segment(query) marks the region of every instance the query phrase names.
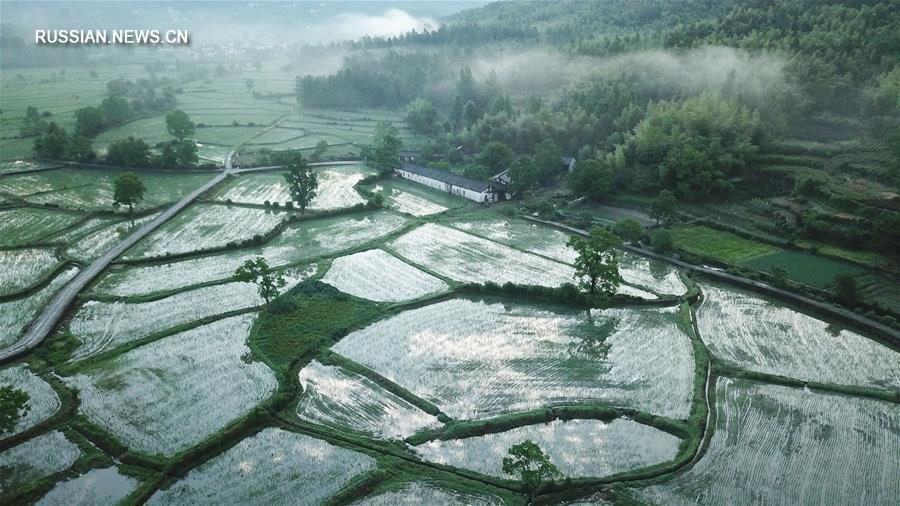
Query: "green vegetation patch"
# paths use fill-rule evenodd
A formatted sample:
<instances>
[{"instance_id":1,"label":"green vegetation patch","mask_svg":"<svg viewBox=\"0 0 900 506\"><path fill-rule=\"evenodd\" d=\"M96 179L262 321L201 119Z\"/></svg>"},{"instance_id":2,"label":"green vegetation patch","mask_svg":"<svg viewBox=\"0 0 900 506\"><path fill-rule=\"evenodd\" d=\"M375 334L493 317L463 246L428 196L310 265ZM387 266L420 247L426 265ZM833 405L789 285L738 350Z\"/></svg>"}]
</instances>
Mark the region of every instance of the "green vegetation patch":
<instances>
[{"instance_id":1,"label":"green vegetation patch","mask_svg":"<svg viewBox=\"0 0 900 506\"><path fill-rule=\"evenodd\" d=\"M284 372L300 357L310 357L317 350L331 345L339 338L353 330L363 327L378 318L382 313L382 306L344 294L335 288L316 280L306 280L279 297L262 312L253 327L249 341L250 348L277 371Z\"/></svg>"},{"instance_id":2,"label":"green vegetation patch","mask_svg":"<svg viewBox=\"0 0 900 506\"><path fill-rule=\"evenodd\" d=\"M742 263L754 258L780 251L779 248L759 242L742 238L734 234L717 230L703 226L685 226L673 228L671 232L677 247L694 255L713 258L729 264L735 264Z\"/></svg>"},{"instance_id":3,"label":"green vegetation patch","mask_svg":"<svg viewBox=\"0 0 900 506\"><path fill-rule=\"evenodd\" d=\"M785 269L791 279L820 288L824 288L832 283L837 275L844 274L857 275L862 274L865 270L847 263L799 251L789 250L781 250L766 255L754 257L741 263L746 266L769 272L774 268L779 266Z\"/></svg>"}]
</instances>

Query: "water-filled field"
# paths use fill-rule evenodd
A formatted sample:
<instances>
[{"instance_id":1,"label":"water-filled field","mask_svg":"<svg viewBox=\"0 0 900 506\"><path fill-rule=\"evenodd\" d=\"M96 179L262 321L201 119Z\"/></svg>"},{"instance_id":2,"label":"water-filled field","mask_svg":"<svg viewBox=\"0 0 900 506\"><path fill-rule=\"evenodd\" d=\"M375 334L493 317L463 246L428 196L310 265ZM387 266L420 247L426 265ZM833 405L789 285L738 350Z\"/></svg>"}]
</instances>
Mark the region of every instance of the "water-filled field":
<instances>
[{"instance_id":1,"label":"water-filled field","mask_svg":"<svg viewBox=\"0 0 900 506\"><path fill-rule=\"evenodd\" d=\"M72 466L82 453L78 446L68 440L61 431L53 431L31 439L0 453L0 485L0 494L4 494L17 489L23 484L61 472Z\"/></svg>"},{"instance_id":2,"label":"water-filled field","mask_svg":"<svg viewBox=\"0 0 900 506\"><path fill-rule=\"evenodd\" d=\"M29 295L4 302L0 302L0 347L6 347L15 343L34 318L60 288L77 274L78 268L72 267L59 274L47 285L41 289Z\"/></svg>"},{"instance_id":3,"label":"water-filled field","mask_svg":"<svg viewBox=\"0 0 900 506\"><path fill-rule=\"evenodd\" d=\"M266 428L194 469L183 479L153 495L148 504L155 505L240 504L264 504L273 506L303 504L321 504L359 474L374 468L375 460L366 455L328 444L327 442L276 428Z\"/></svg>"},{"instance_id":4,"label":"water-filled field","mask_svg":"<svg viewBox=\"0 0 900 506\"><path fill-rule=\"evenodd\" d=\"M61 404L59 397L51 386L23 365L16 365L0 370L0 386L10 385L25 392L29 398L27 403L29 410L16 423L12 431L2 434L4 437L20 433L34 426L52 416L60 408Z\"/></svg>"},{"instance_id":5,"label":"water-filled field","mask_svg":"<svg viewBox=\"0 0 900 506\"><path fill-rule=\"evenodd\" d=\"M44 238L76 224L82 217L77 214L33 208L19 208L0 210L0 246L10 246L25 245L37 242Z\"/></svg>"},{"instance_id":6,"label":"water-filled field","mask_svg":"<svg viewBox=\"0 0 900 506\"><path fill-rule=\"evenodd\" d=\"M126 171L111 169L100 169L78 168L76 169L59 169L5 177L0 180L0 193L7 193L25 198L28 202L39 205L52 204L65 208L92 210L113 210L114 180ZM214 174L204 173L173 173L142 170L137 173L139 178L147 189L141 202L136 205L136 209L147 209L178 201L192 191L211 179ZM119 209L125 211L127 207Z\"/></svg>"},{"instance_id":7,"label":"water-filled field","mask_svg":"<svg viewBox=\"0 0 900 506\"><path fill-rule=\"evenodd\" d=\"M109 431L130 447L149 454L173 455L194 445L248 412L274 392L277 385L273 372L260 362L248 363L242 359L250 352L245 343L256 315L245 314L228 318L152 342L95 365L77 375L64 378L68 385L80 391L80 412Z\"/></svg>"},{"instance_id":8,"label":"water-filled field","mask_svg":"<svg viewBox=\"0 0 900 506\"><path fill-rule=\"evenodd\" d=\"M487 475L503 477L502 462L509 448L526 440L536 443L547 455L565 477L603 477L668 461L675 457L681 440L674 436L649 426L625 419L618 418L607 423L599 420L556 420L544 424L523 426L504 432L453 440L436 440L414 447L415 452L424 460L472 470Z\"/></svg>"},{"instance_id":9,"label":"water-filled field","mask_svg":"<svg viewBox=\"0 0 900 506\"><path fill-rule=\"evenodd\" d=\"M426 216L442 212L450 208L460 207L468 203L465 199L430 189L424 186L399 180L381 181L373 190L377 192L382 192L389 207L401 212L416 216Z\"/></svg>"},{"instance_id":10,"label":"water-filled field","mask_svg":"<svg viewBox=\"0 0 900 506\"><path fill-rule=\"evenodd\" d=\"M265 303L254 283L234 282L210 286L182 292L155 301L134 303L130 302L111 302L89 301L76 312L69 326L69 331L83 343L72 355L77 359L94 355L151 334L214 315L256 306ZM288 287L300 280L292 278Z\"/></svg>"},{"instance_id":11,"label":"water-filled field","mask_svg":"<svg viewBox=\"0 0 900 506\"><path fill-rule=\"evenodd\" d=\"M58 483L51 491L37 502L37 506L94 506L104 504L117 504L135 489L138 485L138 481L134 478L120 474L115 467L99 469L94 469L78 477Z\"/></svg>"},{"instance_id":12,"label":"water-filled field","mask_svg":"<svg viewBox=\"0 0 900 506\"><path fill-rule=\"evenodd\" d=\"M303 395L297 409L297 415L302 419L312 422L355 431L385 439L403 439L423 428L433 428L441 424L435 417L424 412L365 377L336 366L326 366L315 360L299 372L299 381L303 389Z\"/></svg>"},{"instance_id":13,"label":"water-filled field","mask_svg":"<svg viewBox=\"0 0 900 506\"><path fill-rule=\"evenodd\" d=\"M500 505L504 502L498 497L459 492L448 488L441 487L436 484L427 482L412 482L404 484L396 489L374 494L352 503L355 506L405 506L428 505L452 505L485 506Z\"/></svg>"},{"instance_id":14,"label":"water-filled field","mask_svg":"<svg viewBox=\"0 0 900 506\"><path fill-rule=\"evenodd\" d=\"M152 214L139 219L115 222L95 230L73 241L66 251L69 256L85 262L89 262L101 256L107 251L126 238L141 227L156 218L158 214Z\"/></svg>"},{"instance_id":15,"label":"water-filled field","mask_svg":"<svg viewBox=\"0 0 900 506\"><path fill-rule=\"evenodd\" d=\"M371 300L396 302L413 299L442 292L448 289L447 283L415 268L380 249L374 249L335 259L322 280L346 293Z\"/></svg>"},{"instance_id":16,"label":"water-filled field","mask_svg":"<svg viewBox=\"0 0 900 506\"><path fill-rule=\"evenodd\" d=\"M699 332L712 353L723 360L757 371L811 381L891 389L900 389L900 354L873 340L763 298L739 290L712 285L703 285L704 298L697 315Z\"/></svg>"},{"instance_id":17,"label":"water-filled field","mask_svg":"<svg viewBox=\"0 0 900 506\"><path fill-rule=\"evenodd\" d=\"M317 195L310 204L309 209L316 210L328 210L348 207L365 202L362 196L354 189L354 185L372 172L363 166L355 164L349 164L345 166L330 166L316 168L318 179ZM217 195L216 200L241 203L260 204L267 202L285 204L291 200L290 194L284 179L284 174L279 172L242 175L233 181Z\"/></svg>"},{"instance_id":18,"label":"water-filled field","mask_svg":"<svg viewBox=\"0 0 900 506\"><path fill-rule=\"evenodd\" d=\"M7 294L25 289L33 285L55 270L60 261L53 250L48 248L30 248L22 249L0 250L0 295Z\"/></svg>"},{"instance_id":19,"label":"water-filled field","mask_svg":"<svg viewBox=\"0 0 900 506\"><path fill-rule=\"evenodd\" d=\"M455 299L400 313L350 334L331 349L366 366L436 405L453 418L474 419L565 402L600 401L675 418L686 418L690 408L694 367L690 339L677 328L675 308L615 309L591 312L548 309L526 304Z\"/></svg>"},{"instance_id":20,"label":"water-filled field","mask_svg":"<svg viewBox=\"0 0 900 506\"><path fill-rule=\"evenodd\" d=\"M570 266L527 253L444 226L428 223L417 228L392 242L390 246L401 255L413 262L449 278L462 282L481 283L491 281L501 284L508 282L530 285L557 286L573 281L574 269Z\"/></svg>"},{"instance_id":21,"label":"water-filled field","mask_svg":"<svg viewBox=\"0 0 900 506\"><path fill-rule=\"evenodd\" d=\"M655 504L874 504L900 504L900 419L897 405L892 403L725 378L720 378L716 389L717 419L711 443L704 456L689 470L670 481L638 492L641 498Z\"/></svg>"},{"instance_id":22,"label":"water-filled field","mask_svg":"<svg viewBox=\"0 0 900 506\"><path fill-rule=\"evenodd\" d=\"M219 205L199 204L190 207L146 237L124 254L124 258L128 259L165 256L167 254L179 254L224 247L230 243L238 243L269 232L288 217L290 213L264 209Z\"/></svg>"}]
</instances>

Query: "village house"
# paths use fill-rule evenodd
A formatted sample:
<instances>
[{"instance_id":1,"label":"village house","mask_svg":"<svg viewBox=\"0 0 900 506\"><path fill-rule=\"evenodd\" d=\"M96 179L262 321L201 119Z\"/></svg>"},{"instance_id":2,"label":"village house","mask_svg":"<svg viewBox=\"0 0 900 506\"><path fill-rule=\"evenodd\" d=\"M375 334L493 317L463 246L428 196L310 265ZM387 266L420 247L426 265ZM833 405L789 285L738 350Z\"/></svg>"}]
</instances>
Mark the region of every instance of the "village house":
<instances>
[{"instance_id":1,"label":"village house","mask_svg":"<svg viewBox=\"0 0 900 506\"><path fill-rule=\"evenodd\" d=\"M427 167L409 163L402 163L400 168L396 169L396 173L401 177L438 190L463 197L478 202L498 202L506 199L506 185L496 180L483 181L461 176L445 170Z\"/></svg>"}]
</instances>

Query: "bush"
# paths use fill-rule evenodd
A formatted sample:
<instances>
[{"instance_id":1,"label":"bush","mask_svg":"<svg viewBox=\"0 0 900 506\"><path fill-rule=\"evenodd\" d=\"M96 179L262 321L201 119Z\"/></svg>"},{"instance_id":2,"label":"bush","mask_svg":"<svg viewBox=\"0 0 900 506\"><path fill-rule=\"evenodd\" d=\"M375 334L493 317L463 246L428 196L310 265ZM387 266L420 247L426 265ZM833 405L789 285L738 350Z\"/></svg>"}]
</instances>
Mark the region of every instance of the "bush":
<instances>
[{"instance_id":1,"label":"bush","mask_svg":"<svg viewBox=\"0 0 900 506\"><path fill-rule=\"evenodd\" d=\"M668 230L662 229L656 229L651 234L651 243L656 251L663 253L671 252L674 246L674 242L671 234Z\"/></svg>"}]
</instances>

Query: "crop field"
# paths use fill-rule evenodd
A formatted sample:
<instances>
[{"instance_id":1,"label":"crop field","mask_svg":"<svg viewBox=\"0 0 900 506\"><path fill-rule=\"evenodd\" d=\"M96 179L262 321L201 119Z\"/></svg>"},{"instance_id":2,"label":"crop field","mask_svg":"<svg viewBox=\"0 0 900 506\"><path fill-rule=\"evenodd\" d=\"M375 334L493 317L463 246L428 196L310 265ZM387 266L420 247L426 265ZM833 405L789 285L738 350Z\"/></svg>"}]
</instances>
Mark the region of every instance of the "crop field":
<instances>
[{"instance_id":1,"label":"crop field","mask_svg":"<svg viewBox=\"0 0 900 506\"><path fill-rule=\"evenodd\" d=\"M245 343L256 314L246 314L227 318L155 341L95 365L77 375L64 378L68 385L80 391L80 412L134 449L149 454L172 455L194 445L248 412L275 391L277 383L272 371L261 362L247 363L241 358L250 352Z\"/></svg>"},{"instance_id":2,"label":"crop field","mask_svg":"<svg viewBox=\"0 0 900 506\"><path fill-rule=\"evenodd\" d=\"M224 127L210 127L200 128L196 130L195 135L197 142L208 145L217 145L233 147L245 142L258 135L264 132L264 127L236 126L228 126Z\"/></svg>"},{"instance_id":3,"label":"crop field","mask_svg":"<svg viewBox=\"0 0 900 506\"><path fill-rule=\"evenodd\" d=\"M28 403L29 411L19 419L10 434L2 434L6 436L20 433L34 426L52 416L61 406L60 399L51 386L23 365L16 365L0 370L0 387L10 385L27 393L29 397Z\"/></svg>"},{"instance_id":4,"label":"crop field","mask_svg":"<svg viewBox=\"0 0 900 506\"><path fill-rule=\"evenodd\" d=\"M137 139L141 139L149 145L154 146L159 143L173 140L173 137L166 131L165 116L157 116L151 118L139 119L110 129L100 133L94 140L94 148L100 153L105 153L108 145L115 141L126 139L131 136Z\"/></svg>"},{"instance_id":5,"label":"crop field","mask_svg":"<svg viewBox=\"0 0 900 506\"><path fill-rule=\"evenodd\" d=\"M0 250L0 296L25 289L33 285L55 270L61 262L52 249L45 249L32 248L24 249Z\"/></svg>"},{"instance_id":6,"label":"crop field","mask_svg":"<svg viewBox=\"0 0 900 506\"><path fill-rule=\"evenodd\" d=\"M138 485L138 481L133 478L120 474L115 467L95 469L75 478L59 483L35 505L39 506L94 506L104 504L117 504L135 489Z\"/></svg>"},{"instance_id":7,"label":"crop field","mask_svg":"<svg viewBox=\"0 0 900 506\"><path fill-rule=\"evenodd\" d=\"M284 179L284 174L279 172L261 172L263 173L247 174L232 179L230 183L220 191L216 197L218 201L230 201L239 203L262 204L266 202L277 202L283 204L291 200L287 186Z\"/></svg>"},{"instance_id":8,"label":"crop field","mask_svg":"<svg viewBox=\"0 0 900 506\"><path fill-rule=\"evenodd\" d=\"M78 269L73 267L61 273L46 286L40 290L27 296L0 303L0 347L7 347L16 343L21 335L34 318L60 288L77 274Z\"/></svg>"},{"instance_id":9,"label":"crop field","mask_svg":"<svg viewBox=\"0 0 900 506\"><path fill-rule=\"evenodd\" d=\"M677 269L666 263L652 260L626 252L620 252L619 268L622 278L627 282L647 288L657 293L665 294L680 295L684 294L687 289L680 277Z\"/></svg>"},{"instance_id":10,"label":"crop field","mask_svg":"<svg viewBox=\"0 0 900 506\"><path fill-rule=\"evenodd\" d=\"M99 169L79 168L77 169L59 169L5 177L0 179L0 192L24 198L29 202L37 205L52 204L65 208L92 210L112 210L114 187L114 180L125 171L110 169ZM164 204L177 201L212 178L212 174L196 173L192 174L151 171L140 171L139 177L147 189L143 200L135 207L140 210L157 207Z\"/></svg>"},{"instance_id":11,"label":"crop field","mask_svg":"<svg viewBox=\"0 0 900 506\"><path fill-rule=\"evenodd\" d=\"M825 288L833 283L836 276L841 274L858 275L862 274L864 270L848 263L820 256L798 251L788 250L782 250L777 252L761 256L745 261L743 265L763 271L769 272L777 266L784 268L791 279L816 287Z\"/></svg>"},{"instance_id":12,"label":"crop field","mask_svg":"<svg viewBox=\"0 0 900 506\"><path fill-rule=\"evenodd\" d=\"M397 211L415 216L425 216L439 213L451 208L461 207L467 204L464 199L429 189L421 185L408 183L400 180L383 181L373 189L382 192L388 205Z\"/></svg>"},{"instance_id":13,"label":"crop field","mask_svg":"<svg viewBox=\"0 0 900 506\"><path fill-rule=\"evenodd\" d=\"M309 209L326 210L344 208L365 202L362 196L354 189L354 185L371 172L360 165L348 165L346 166L336 166L317 169L319 185L316 196L310 204ZM263 204L265 202L276 202L284 204L292 200L282 173L262 173L242 176L231 183L216 198L221 201L231 201L241 203Z\"/></svg>"},{"instance_id":14,"label":"crop field","mask_svg":"<svg viewBox=\"0 0 900 506\"><path fill-rule=\"evenodd\" d=\"M476 302L464 299L455 299L400 313L350 334L331 349L373 370L435 404L452 418L475 419L562 403L596 401L634 408L673 418L687 418L692 398L693 362L690 340L676 327L676 308L620 309L586 312L569 310L550 310L526 304Z\"/></svg>"},{"instance_id":15,"label":"crop field","mask_svg":"<svg viewBox=\"0 0 900 506\"><path fill-rule=\"evenodd\" d=\"M77 359L88 357L151 334L189 322L239 309L254 307L265 302L258 294L257 286L251 283L234 282L204 287L182 292L154 301L137 303L88 301L75 314L69 326L70 332L81 341L81 345L72 356ZM291 279L290 287L299 280Z\"/></svg>"},{"instance_id":16,"label":"crop field","mask_svg":"<svg viewBox=\"0 0 900 506\"><path fill-rule=\"evenodd\" d=\"M78 446L68 440L62 432L53 431L36 437L0 453L0 494L15 490L24 484L65 470L72 466L82 453Z\"/></svg>"},{"instance_id":17,"label":"crop field","mask_svg":"<svg viewBox=\"0 0 900 506\"><path fill-rule=\"evenodd\" d=\"M17 138L13 139L0 139L0 157L5 161L18 161L32 156L33 152L33 144L34 142L32 138Z\"/></svg>"},{"instance_id":18,"label":"crop field","mask_svg":"<svg viewBox=\"0 0 900 506\"><path fill-rule=\"evenodd\" d=\"M322 281L331 285L346 293L359 297L381 302L386 301L395 302L413 299L442 292L448 289L447 283L415 268L380 249L374 249L335 259Z\"/></svg>"},{"instance_id":19,"label":"crop field","mask_svg":"<svg viewBox=\"0 0 900 506\"><path fill-rule=\"evenodd\" d=\"M0 161L0 174L15 172L26 170L31 170L43 168L49 168L59 166L59 164L32 160L14 160L12 161Z\"/></svg>"},{"instance_id":20,"label":"crop field","mask_svg":"<svg viewBox=\"0 0 900 506\"><path fill-rule=\"evenodd\" d=\"M542 449L565 477L603 477L668 461L676 456L681 439L649 426L625 419L619 418L608 423L598 420L556 420L543 424L520 427L504 432L454 440L436 440L414 447L415 452L424 460L467 469L491 476L504 477L502 470L502 461L510 447L526 440L533 441Z\"/></svg>"},{"instance_id":21,"label":"crop field","mask_svg":"<svg viewBox=\"0 0 900 506\"><path fill-rule=\"evenodd\" d=\"M391 248L414 263L425 267L439 274L460 282L481 283L491 281L501 284L508 282L529 285L539 285L555 287L573 281L574 269L570 266L533 255L444 226L427 223L391 242Z\"/></svg>"},{"instance_id":22,"label":"crop field","mask_svg":"<svg viewBox=\"0 0 900 506\"><path fill-rule=\"evenodd\" d=\"M878 342L762 298L738 290L705 284L702 288L705 298L698 312L698 327L711 352L719 358L752 370L810 381L890 389L900 389L900 355Z\"/></svg>"},{"instance_id":23,"label":"crop field","mask_svg":"<svg viewBox=\"0 0 900 506\"><path fill-rule=\"evenodd\" d=\"M36 242L41 239L71 226L78 222L82 217L76 214L32 208L16 208L12 209L0 210L0 246L12 246L25 245Z\"/></svg>"},{"instance_id":24,"label":"crop field","mask_svg":"<svg viewBox=\"0 0 900 506\"><path fill-rule=\"evenodd\" d=\"M297 414L301 419L316 423L354 431L386 439L403 439L423 428L433 428L441 425L437 418L422 411L363 376L335 366L326 366L315 360L299 372L299 380L303 390L303 396L297 408Z\"/></svg>"},{"instance_id":25,"label":"crop field","mask_svg":"<svg viewBox=\"0 0 900 506\"><path fill-rule=\"evenodd\" d=\"M375 460L363 454L331 445L321 440L275 428L268 428L246 439L190 472L186 477L165 490L158 491L149 501L149 505L244 504L263 504L275 506L302 504L322 504L357 476L375 467Z\"/></svg>"},{"instance_id":26,"label":"crop field","mask_svg":"<svg viewBox=\"0 0 900 506\"><path fill-rule=\"evenodd\" d=\"M703 257L711 257L726 263L737 264L753 258L777 252L779 248L763 243L743 238L731 233L721 231L703 226L683 226L672 228L671 233L676 246L690 253Z\"/></svg>"},{"instance_id":27,"label":"crop field","mask_svg":"<svg viewBox=\"0 0 900 506\"><path fill-rule=\"evenodd\" d=\"M504 503L500 498L482 495L463 493L436 485L428 482L412 482L405 484L397 490L390 490L375 495L371 495L359 501L354 502L352 506L405 506L428 505L452 505L485 506L500 505Z\"/></svg>"},{"instance_id":28,"label":"crop field","mask_svg":"<svg viewBox=\"0 0 900 506\"><path fill-rule=\"evenodd\" d=\"M847 396L816 393L807 390L722 378L717 383L717 413L716 428L706 454L689 470L668 482L637 492L640 498L658 504L782 504L900 504L900 425L896 404Z\"/></svg>"},{"instance_id":29,"label":"crop field","mask_svg":"<svg viewBox=\"0 0 900 506\"><path fill-rule=\"evenodd\" d=\"M72 242L66 250L67 255L76 259L87 262L91 261L101 256L110 249L147 223L155 219L159 214L152 214L139 219L119 221L93 231Z\"/></svg>"},{"instance_id":30,"label":"crop field","mask_svg":"<svg viewBox=\"0 0 900 506\"><path fill-rule=\"evenodd\" d=\"M207 204L196 204L187 209L134 246L123 257L127 259L153 257L207 250L250 239L255 235L262 235L272 230L290 215L286 212L233 206Z\"/></svg>"}]
</instances>

